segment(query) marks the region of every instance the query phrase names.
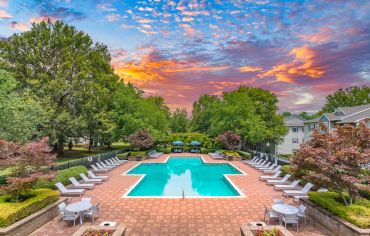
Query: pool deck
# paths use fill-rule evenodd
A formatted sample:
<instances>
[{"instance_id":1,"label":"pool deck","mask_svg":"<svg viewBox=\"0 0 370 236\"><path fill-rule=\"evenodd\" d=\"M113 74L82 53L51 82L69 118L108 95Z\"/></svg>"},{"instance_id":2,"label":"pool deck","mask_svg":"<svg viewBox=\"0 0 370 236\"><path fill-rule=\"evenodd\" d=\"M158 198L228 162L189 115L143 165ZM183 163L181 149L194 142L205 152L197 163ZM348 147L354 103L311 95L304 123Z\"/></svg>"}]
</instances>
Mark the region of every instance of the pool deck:
<instances>
[{"instance_id":1,"label":"pool deck","mask_svg":"<svg viewBox=\"0 0 370 236\"><path fill-rule=\"evenodd\" d=\"M249 222L263 220L264 205L271 207L274 199L279 198L291 202L291 198L283 198L281 192L273 191L273 188L258 180L261 173L239 161L230 161L235 166L247 175L229 175L230 180L247 196L243 198L187 198L183 199L175 198L123 198L122 196L139 180L139 176L122 175L139 162L134 161L129 162L109 172L109 181L95 187L95 189L86 191L83 197L91 197L94 203L101 203L100 217L95 219L95 226L104 221L114 221L127 227L126 235L130 236L157 235L240 235L240 226ZM55 218L51 221L31 234L32 236L59 235L72 235L79 227L79 223L73 228L73 223L68 225L59 218ZM303 236L316 236L325 235L323 228L314 226L308 221L307 225L301 224L298 232L291 230L294 235ZM164 155L157 159L144 160L147 162L164 162L170 156L202 156L206 162L222 163L228 161L214 160L209 156L202 154L194 155L185 153ZM89 220L82 225L93 225ZM72 202L78 201L79 197L73 197Z\"/></svg>"}]
</instances>

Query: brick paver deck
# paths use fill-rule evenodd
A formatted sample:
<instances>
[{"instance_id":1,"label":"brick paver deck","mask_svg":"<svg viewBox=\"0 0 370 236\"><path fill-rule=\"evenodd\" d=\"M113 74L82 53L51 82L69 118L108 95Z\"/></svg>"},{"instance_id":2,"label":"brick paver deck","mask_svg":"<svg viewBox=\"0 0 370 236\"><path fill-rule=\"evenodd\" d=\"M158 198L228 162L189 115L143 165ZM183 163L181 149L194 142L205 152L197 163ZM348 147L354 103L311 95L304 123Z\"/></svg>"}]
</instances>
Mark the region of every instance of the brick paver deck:
<instances>
[{"instance_id":1,"label":"brick paver deck","mask_svg":"<svg viewBox=\"0 0 370 236\"><path fill-rule=\"evenodd\" d=\"M273 188L258 180L261 173L239 161L231 161L234 165L248 175L230 176L231 180L244 192L246 198L202 198L176 199L154 198L122 198L123 194L138 180L138 176L122 176L123 173L139 162L130 161L108 173L110 180L101 185L97 185L94 190L87 191L83 197L91 197L94 203L101 203L100 217L95 219L95 225L106 220L118 222L127 226L126 235L132 236L155 235L240 235L240 225L249 223L251 221L259 221L263 219L264 205L271 207L275 198L283 198L281 192L274 191ZM73 228L73 224L67 224L60 219L56 218L36 231L32 235L37 236L54 235L70 235L77 230L80 225ZM298 232L291 230L295 235L325 235L322 229L312 226L309 222L306 226L302 223ZM202 155L207 162L223 162L225 161L214 160L207 155ZM151 160L145 162L153 162L164 161L168 155L163 155L159 159ZM171 154L171 156L191 156L191 154ZM91 221L83 223L92 225ZM80 198L73 198L73 202Z\"/></svg>"}]
</instances>

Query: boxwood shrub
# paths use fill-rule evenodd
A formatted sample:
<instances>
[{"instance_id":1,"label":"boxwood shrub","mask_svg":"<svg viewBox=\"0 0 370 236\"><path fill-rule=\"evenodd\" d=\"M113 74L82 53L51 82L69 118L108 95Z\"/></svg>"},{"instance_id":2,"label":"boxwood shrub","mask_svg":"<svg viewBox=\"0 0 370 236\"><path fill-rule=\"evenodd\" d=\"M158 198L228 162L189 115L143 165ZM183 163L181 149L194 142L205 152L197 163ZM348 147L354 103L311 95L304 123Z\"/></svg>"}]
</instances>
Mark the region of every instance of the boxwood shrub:
<instances>
[{"instance_id":1,"label":"boxwood shrub","mask_svg":"<svg viewBox=\"0 0 370 236\"><path fill-rule=\"evenodd\" d=\"M21 202L16 203L12 202L6 202L7 196L0 197L0 227L6 227L28 216L49 205L59 199L59 192L54 190L46 189L37 189L33 191L34 196L28 199Z\"/></svg>"},{"instance_id":2,"label":"boxwood shrub","mask_svg":"<svg viewBox=\"0 0 370 236\"><path fill-rule=\"evenodd\" d=\"M117 154L116 157L121 160L127 160L128 158L127 159L129 152L124 152L126 153Z\"/></svg>"},{"instance_id":3,"label":"boxwood shrub","mask_svg":"<svg viewBox=\"0 0 370 236\"><path fill-rule=\"evenodd\" d=\"M370 228L370 201L366 199L362 198L356 199L353 204L349 205L350 206L346 206L341 202L343 201L338 193L332 192L309 192L309 199L313 202L326 209L332 213L349 222L361 228Z\"/></svg>"},{"instance_id":4,"label":"boxwood shrub","mask_svg":"<svg viewBox=\"0 0 370 236\"><path fill-rule=\"evenodd\" d=\"M78 180L82 178L78 175L81 173L87 173L87 168L84 166L76 166L70 168L58 171L53 181L43 180L38 181L35 186L35 188L43 188L56 189L55 185L54 184L58 182L60 182L66 185L70 183L69 179L70 177L74 177Z\"/></svg>"}]
</instances>

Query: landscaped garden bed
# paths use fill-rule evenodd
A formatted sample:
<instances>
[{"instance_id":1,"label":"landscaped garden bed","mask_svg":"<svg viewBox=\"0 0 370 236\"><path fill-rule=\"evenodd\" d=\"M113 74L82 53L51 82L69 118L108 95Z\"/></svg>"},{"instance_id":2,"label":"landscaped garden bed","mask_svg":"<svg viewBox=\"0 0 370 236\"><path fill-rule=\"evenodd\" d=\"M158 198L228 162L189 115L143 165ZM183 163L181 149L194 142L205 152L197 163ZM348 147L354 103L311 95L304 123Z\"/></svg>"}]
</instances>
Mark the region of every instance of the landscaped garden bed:
<instances>
[{"instance_id":1,"label":"landscaped garden bed","mask_svg":"<svg viewBox=\"0 0 370 236\"><path fill-rule=\"evenodd\" d=\"M353 204L346 206L343 203L339 194L332 192L311 192L309 195L309 199L301 199L302 203L307 207L307 216L325 227L331 235L356 235L360 236L365 235L370 235L370 201L362 198L356 199Z\"/></svg>"},{"instance_id":2,"label":"landscaped garden bed","mask_svg":"<svg viewBox=\"0 0 370 236\"><path fill-rule=\"evenodd\" d=\"M294 235L287 230L287 229L282 226L277 225L275 226L266 226L260 227L262 226L257 226L243 225L245 226L241 226L241 235L244 236L292 236Z\"/></svg>"},{"instance_id":3,"label":"landscaped garden bed","mask_svg":"<svg viewBox=\"0 0 370 236\"><path fill-rule=\"evenodd\" d=\"M123 236L125 233L126 228L124 225L120 225L116 227L96 226L84 226L82 227L71 236Z\"/></svg>"},{"instance_id":4,"label":"landscaped garden bed","mask_svg":"<svg viewBox=\"0 0 370 236\"><path fill-rule=\"evenodd\" d=\"M0 227L5 227L10 225L28 216L49 205L59 199L59 194L57 191L48 189L36 189L31 192L31 197L23 201L17 202L8 202L8 196L6 195L0 197Z\"/></svg>"}]
</instances>

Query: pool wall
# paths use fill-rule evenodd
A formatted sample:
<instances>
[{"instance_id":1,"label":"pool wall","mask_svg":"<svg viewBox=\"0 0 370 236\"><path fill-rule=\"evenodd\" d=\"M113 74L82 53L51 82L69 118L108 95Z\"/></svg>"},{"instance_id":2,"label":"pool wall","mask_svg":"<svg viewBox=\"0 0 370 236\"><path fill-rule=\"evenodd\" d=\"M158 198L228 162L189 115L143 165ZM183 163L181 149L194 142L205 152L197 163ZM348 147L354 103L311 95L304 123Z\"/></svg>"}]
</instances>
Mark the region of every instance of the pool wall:
<instances>
[{"instance_id":1,"label":"pool wall","mask_svg":"<svg viewBox=\"0 0 370 236\"><path fill-rule=\"evenodd\" d=\"M181 156L174 156L168 155L163 161L151 162L142 162L135 165L126 171L121 175L126 176L137 176L140 178L129 188L124 190L125 192L122 197L123 198L171 198L175 199L188 198L245 198L246 196L243 190L240 189L237 185L233 183L229 177L230 176L243 176L247 175L245 172L236 167L233 163L225 162L207 162L205 158L202 156L185 156L187 157ZM181 158L185 158L189 157L196 158L196 157L201 158L204 164L226 164L230 165L238 171L241 173L239 174L224 174L225 179L226 179L231 186L236 190L239 195L240 196L184 196L186 197L178 196L130 196L128 195L142 180L145 176L145 174L128 174L129 172L140 165L145 163L149 163L153 164L160 163L162 164L167 162L171 157Z\"/></svg>"}]
</instances>

